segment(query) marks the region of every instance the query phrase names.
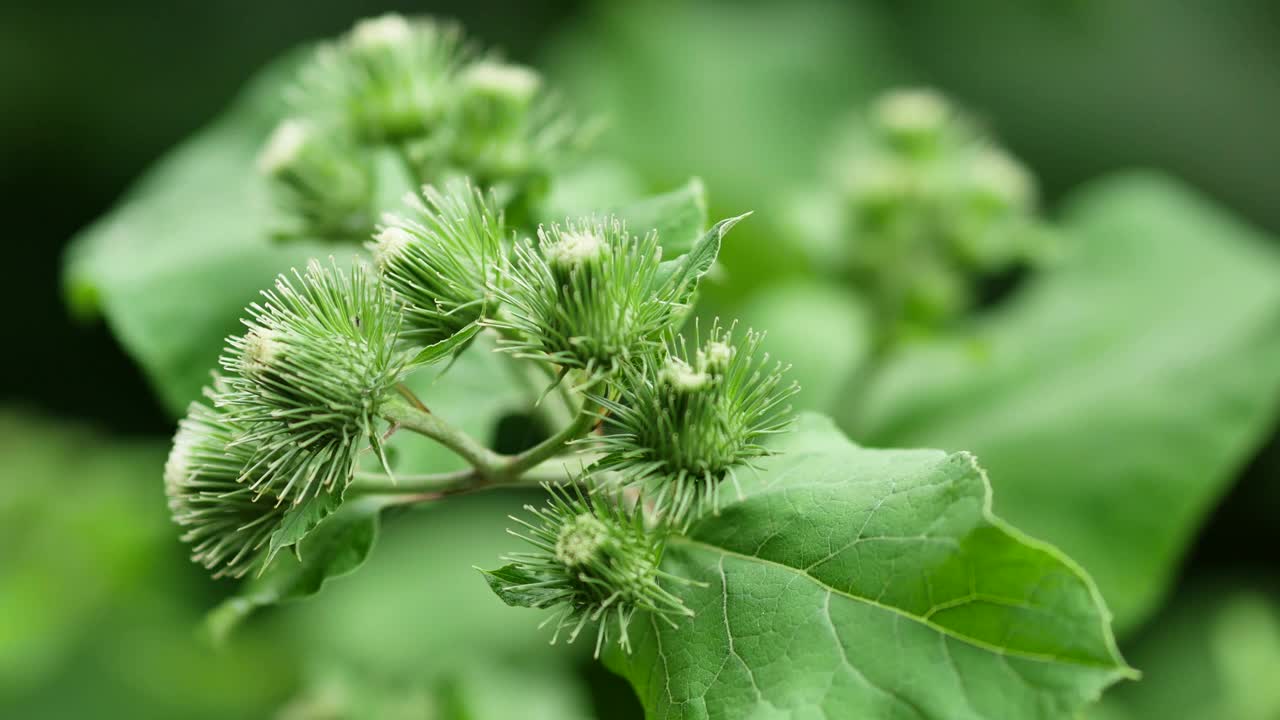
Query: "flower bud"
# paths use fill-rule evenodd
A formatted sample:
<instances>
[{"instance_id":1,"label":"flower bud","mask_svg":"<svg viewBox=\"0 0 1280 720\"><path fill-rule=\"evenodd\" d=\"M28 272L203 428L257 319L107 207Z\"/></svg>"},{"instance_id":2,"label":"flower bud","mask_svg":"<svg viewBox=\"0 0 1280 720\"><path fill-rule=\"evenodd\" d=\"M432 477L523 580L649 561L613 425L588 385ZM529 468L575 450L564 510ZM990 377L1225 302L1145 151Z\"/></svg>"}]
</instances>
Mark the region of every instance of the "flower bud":
<instances>
[{"instance_id":1,"label":"flower bud","mask_svg":"<svg viewBox=\"0 0 1280 720\"><path fill-rule=\"evenodd\" d=\"M873 104L869 127L858 127L849 142L848 159L837 172L847 199L839 221L847 234L843 269L874 308L879 324L877 342L884 347L912 334L934 332L973 307L986 279L1022 264L1030 264L1050 255L1050 234L1044 233L1035 212L1034 179L1011 155L999 148L937 92L915 89L888 92Z\"/></svg>"},{"instance_id":2,"label":"flower bud","mask_svg":"<svg viewBox=\"0 0 1280 720\"><path fill-rule=\"evenodd\" d=\"M640 485L654 501L656 510L677 527L705 508L717 509L716 490L722 479L733 476L734 469L768 453L761 443L769 435L781 432L790 424L790 412L783 402L798 390L795 384L783 384L783 366L769 363L768 354L757 357L761 336L750 331L735 339L733 330L714 326L704 344L690 353L683 338L674 341L668 358L648 358L626 370L617 386L618 396L591 395L603 409L603 436L585 441L596 443L605 455L596 467L618 472L627 483Z\"/></svg>"},{"instance_id":3,"label":"flower bud","mask_svg":"<svg viewBox=\"0 0 1280 720\"><path fill-rule=\"evenodd\" d=\"M277 529L286 511L274 495L257 493L242 481L245 472L254 465L253 449L236 441L244 432L220 413L200 403L192 403L186 417L180 422L164 471L165 488L173 520L186 530L181 538L192 546L192 560L215 572L213 577L241 577L262 558L271 534Z\"/></svg>"},{"instance_id":4,"label":"flower bud","mask_svg":"<svg viewBox=\"0 0 1280 720\"><path fill-rule=\"evenodd\" d=\"M233 444L252 448L254 473L245 473L252 489L298 503L315 494L341 492L350 480L357 451L366 437L381 454L381 443L376 427L379 403L399 379L403 363L394 349L400 322L398 310L364 265L357 265L349 273L312 261L304 275L295 271L292 279L281 275L274 290L264 292L264 303L250 305L246 334L230 339L220 364L230 375L217 403L229 422L245 429Z\"/></svg>"},{"instance_id":5,"label":"flower bud","mask_svg":"<svg viewBox=\"0 0 1280 720\"><path fill-rule=\"evenodd\" d=\"M497 280L497 270L503 259L504 222L492 198L486 196L465 181L449 182L442 190L431 187L425 188L422 196L410 195L406 200L410 212L385 216L385 224L370 246L378 270L384 282L404 308L404 338L416 345L431 346L474 327L490 307L488 286Z\"/></svg>"},{"instance_id":6,"label":"flower bud","mask_svg":"<svg viewBox=\"0 0 1280 720\"><path fill-rule=\"evenodd\" d=\"M348 128L362 142L401 142L430 133L438 128L456 101L458 68L466 56L458 27L426 20L410 20L398 15L390 14L358 22L345 37L320 49L311 63L304 68L293 98L306 114L333 118Z\"/></svg>"},{"instance_id":7,"label":"flower bud","mask_svg":"<svg viewBox=\"0 0 1280 720\"><path fill-rule=\"evenodd\" d=\"M537 247L528 241L515 245L513 263L505 270L506 284L493 290L511 311L489 322L509 335L501 347L518 355L544 359L560 366L584 371L588 384L612 373L621 365L658 350L663 335L685 307L678 294L659 274L661 254L656 233L640 238L630 235L619 220L586 219L539 229Z\"/></svg>"},{"instance_id":8,"label":"flower bud","mask_svg":"<svg viewBox=\"0 0 1280 720\"><path fill-rule=\"evenodd\" d=\"M620 646L629 653L628 625L637 611L647 611L675 626L672 616L692 616L681 600L660 585L660 580L688 583L659 569L663 545L662 535L647 532L638 510L626 512L617 503L618 498L544 485L551 497L543 508L525 507L535 516L532 522L513 517L525 531L512 533L534 546L531 552L513 553L502 558L507 565L495 571L482 571L494 592L509 605L547 609L556 607L554 643L565 630L571 643L588 623L598 623L595 655L615 632Z\"/></svg>"},{"instance_id":9,"label":"flower bud","mask_svg":"<svg viewBox=\"0 0 1280 720\"><path fill-rule=\"evenodd\" d=\"M928 152L937 144L952 113L949 103L937 92L927 89L914 88L894 90L886 93L876 100L872 109L872 120L875 125L892 143L912 152Z\"/></svg>"},{"instance_id":10,"label":"flower bud","mask_svg":"<svg viewBox=\"0 0 1280 720\"><path fill-rule=\"evenodd\" d=\"M258 169L269 179L276 202L291 220L279 232L282 236L327 240L346 240L366 234L371 226L374 189L373 171L366 157L337 131L320 131L307 121L291 118L280 122L258 157Z\"/></svg>"}]
</instances>

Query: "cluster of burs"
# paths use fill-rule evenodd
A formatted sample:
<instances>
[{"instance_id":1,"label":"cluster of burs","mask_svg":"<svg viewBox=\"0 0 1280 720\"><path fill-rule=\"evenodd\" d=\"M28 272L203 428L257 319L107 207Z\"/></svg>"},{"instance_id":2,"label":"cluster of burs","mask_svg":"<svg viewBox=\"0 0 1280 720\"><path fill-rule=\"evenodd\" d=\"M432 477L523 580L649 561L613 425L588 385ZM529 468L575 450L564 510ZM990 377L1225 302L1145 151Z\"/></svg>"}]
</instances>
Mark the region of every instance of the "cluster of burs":
<instances>
[{"instance_id":1,"label":"cluster of burs","mask_svg":"<svg viewBox=\"0 0 1280 720\"><path fill-rule=\"evenodd\" d=\"M364 244L367 260L317 262L283 276L246 310L245 332L229 339L205 401L193 404L180 426L164 473L170 507L197 561L221 577L266 568L281 549L292 548L351 497L357 472L395 474L384 446L405 376L427 364L450 361L486 332L512 360L545 370L549 392L568 409L572 428L558 451L577 476L547 488L551 500L522 523L531 549L486 576L498 595L512 604L559 609L558 626L574 637L587 624L598 621L597 647L613 634L626 647L626 624L638 610L669 619L689 611L664 585L674 580L659 569L665 539L711 511L754 460L768 453L765 440L790 422L786 401L794 389L760 347L760 336L715 323L682 337L699 280L709 269L732 219L713 226L687 253L667 258L656 232L632 233L623 222L605 213L537 227L527 220L557 161L572 150L579 131L547 107L537 73L474 51L449 25L387 16L360 23L344 37L315 51L288 97L292 113L266 141L259 163L290 223L283 235ZM422 189L376 221L382 164L392 162Z\"/></svg>"},{"instance_id":2,"label":"cluster of burs","mask_svg":"<svg viewBox=\"0 0 1280 720\"><path fill-rule=\"evenodd\" d=\"M806 234L815 265L849 280L871 304L880 345L892 345L906 337L929 334L970 312L980 301L985 281L1024 266L1041 264L1055 257L1061 246L1052 230L1038 217L1035 179L1018 160L994 143L979 124L933 90L903 89L881 94L865 117L852 124L835 147L827 182L830 221Z\"/></svg>"}]
</instances>

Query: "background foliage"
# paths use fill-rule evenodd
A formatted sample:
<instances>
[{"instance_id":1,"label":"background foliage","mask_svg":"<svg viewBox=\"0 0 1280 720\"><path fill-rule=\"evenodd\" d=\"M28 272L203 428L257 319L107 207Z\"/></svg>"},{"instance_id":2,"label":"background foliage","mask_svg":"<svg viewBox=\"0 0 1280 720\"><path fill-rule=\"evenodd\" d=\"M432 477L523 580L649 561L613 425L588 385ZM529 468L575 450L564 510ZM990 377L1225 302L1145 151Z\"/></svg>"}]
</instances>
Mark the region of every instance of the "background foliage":
<instances>
[{"instance_id":1,"label":"background foliage","mask_svg":"<svg viewBox=\"0 0 1280 720\"><path fill-rule=\"evenodd\" d=\"M1279 113L1280 11L1269 2L984 2L938 3L460 3L401 8L458 16L473 34L547 70L572 105L610 120L600 150L623 161L589 166L557 192L563 206L675 188L699 174L710 192L712 218L756 210L726 245L702 312L742 316L770 330L774 352L795 364L804 406L832 412L859 442L975 451L992 473L998 513L1064 548L1093 574L1115 613L1125 655L1147 678L1118 688L1096 712L1102 718L1217 717L1268 720L1280 711L1265 679L1280 672L1274 556L1280 451L1274 436L1280 393L1280 223L1271 176L1280 138L1270 129ZM575 653L550 650L526 613L506 610L472 570L510 547L503 517L522 497L479 497L389 522L359 581L336 581L316 598L252 620L220 654L192 638L202 614L234 591L190 566L165 515L159 480L172 411L198 386L245 296L315 248L267 246L251 231L263 213L248 167L269 122L271 95L249 89L229 115L220 115L253 72L299 44L338 32L384 4L332 1L308 6L111 4L67 2L0 8L0 65L25 70L0 77L0 155L10 231L9 334L0 441L0 715L56 718L119 707L133 717L511 717L615 717L637 709L627 686ZM850 380L869 354L865 311L846 287L817 276L800 251L793 210L820 178L830 136L879 89L904 82L933 83L972 110L1040 178L1049 215L1060 222L1075 250L955 334L903 351L855 393ZM451 383L425 389L426 396L456 392L474 416L461 419L483 437L519 444L520 389L463 365ZM125 210L72 253L65 288L58 263L69 238L123 197ZM139 222L172 242L94 259L92 246L139 237ZM201 135L129 190L131 180L174 144L201 128ZM130 201L162 196L165 211L128 216ZM107 310L114 325L68 319L71 311ZM95 282L80 282L75 268L90 266Z\"/></svg>"}]
</instances>

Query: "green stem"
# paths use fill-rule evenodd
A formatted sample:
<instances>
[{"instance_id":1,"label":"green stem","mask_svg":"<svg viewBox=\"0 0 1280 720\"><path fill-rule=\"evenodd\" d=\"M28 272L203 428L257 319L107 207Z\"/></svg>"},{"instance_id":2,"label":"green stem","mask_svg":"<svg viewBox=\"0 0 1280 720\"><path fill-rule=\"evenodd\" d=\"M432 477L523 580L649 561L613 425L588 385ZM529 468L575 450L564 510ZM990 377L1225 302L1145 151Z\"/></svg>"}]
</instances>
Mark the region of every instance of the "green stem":
<instances>
[{"instance_id":1,"label":"green stem","mask_svg":"<svg viewBox=\"0 0 1280 720\"><path fill-rule=\"evenodd\" d=\"M383 402L381 413L384 418L395 424L433 439L457 454L469 463L481 476L487 476L504 463L505 457L478 443L474 438L431 413L415 407L408 400L392 395Z\"/></svg>"},{"instance_id":2,"label":"green stem","mask_svg":"<svg viewBox=\"0 0 1280 720\"><path fill-rule=\"evenodd\" d=\"M576 474L567 459L560 459L558 467L536 468L563 452L569 442L584 436L591 430L596 417L584 408L578 408L573 420L552 436L535 446L515 455L499 454L482 445L468 434L444 421L408 398L390 394L383 402L382 416L396 426L408 429L433 439L457 454L471 465L469 469L455 472L392 478L377 474L359 473L352 485L358 494L393 494L423 500L433 500L445 495L461 493L492 486L520 484L526 472L531 475L530 480L558 482L573 478Z\"/></svg>"},{"instance_id":3,"label":"green stem","mask_svg":"<svg viewBox=\"0 0 1280 720\"><path fill-rule=\"evenodd\" d=\"M510 477L518 476L526 471L560 453L568 443L584 436L591 430L596 419L595 415L584 408L578 411L576 418L557 433L535 446L508 458L503 469L504 475Z\"/></svg>"}]
</instances>

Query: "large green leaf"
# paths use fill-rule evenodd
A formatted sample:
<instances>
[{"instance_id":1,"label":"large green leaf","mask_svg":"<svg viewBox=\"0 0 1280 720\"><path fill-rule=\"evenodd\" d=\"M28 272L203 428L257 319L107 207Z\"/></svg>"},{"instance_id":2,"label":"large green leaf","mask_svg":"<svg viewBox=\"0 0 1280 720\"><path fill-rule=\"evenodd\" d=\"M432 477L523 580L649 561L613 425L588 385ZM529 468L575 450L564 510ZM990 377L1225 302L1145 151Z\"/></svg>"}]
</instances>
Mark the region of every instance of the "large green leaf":
<instances>
[{"instance_id":1,"label":"large green leaf","mask_svg":"<svg viewBox=\"0 0 1280 720\"><path fill-rule=\"evenodd\" d=\"M1088 577L1056 549L1025 537L990 514L989 484L972 456L929 450L869 450L851 444L824 419L809 415L761 473L721 489L721 513L702 520L668 546L664 568L705 584L681 593L696 616L673 629L650 617L637 624L633 655L615 654L610 662L634 684L650 718L834 717L885 718L1069 718L1115 680L1132 674L1117 654L1102 601Z\"/></svg>"},{"instance_id":2,"label":"large green leaf","mask_svg":"<svg viewBox=\"0 0 1280 720\"><path fill-rule=\"evenodd\" d=\"M1263 238L1182 186L1151 175L1129 175L1101 182L1076 197L1065 217L1075 253L965 335L914 347L892 362L860 406L841 408L845 425L859 441L886 446L925 445L976 452L993 474L999 513L1024 529L1059 545L1094 575L1122 630L1138 624L1158 603L1201 519L1274 422L1280 390L1280 259Z\"/></svg>"},{"instance_id":3,"label":"large green leaf","mask_svg":"<svg viewBox=\"0 0 1280 720\"><path fill-rule=\"evenodd\" d=\"M255 170L255 154L283 110L280 94L297 60L290 56L261 72L223 116L165 157L129 191L116 209L74 238L68 253L64 281L72 308L83 314L101 312L122 344L140 364L168 407L178 415L209 380L225 336L239 331L243 308L281 272L334 250L309 243L279 244L269 238L273 212L264 181Z\"/></svg>"}]
</instances>

